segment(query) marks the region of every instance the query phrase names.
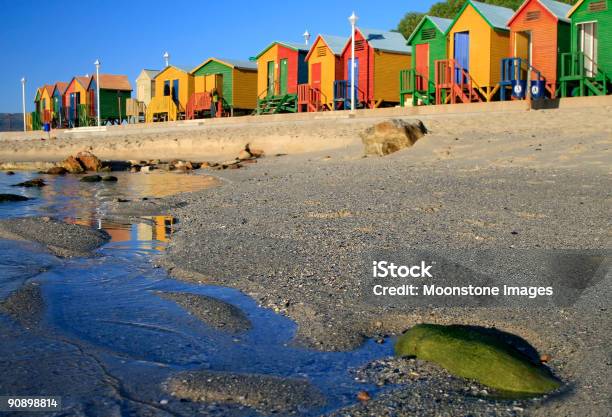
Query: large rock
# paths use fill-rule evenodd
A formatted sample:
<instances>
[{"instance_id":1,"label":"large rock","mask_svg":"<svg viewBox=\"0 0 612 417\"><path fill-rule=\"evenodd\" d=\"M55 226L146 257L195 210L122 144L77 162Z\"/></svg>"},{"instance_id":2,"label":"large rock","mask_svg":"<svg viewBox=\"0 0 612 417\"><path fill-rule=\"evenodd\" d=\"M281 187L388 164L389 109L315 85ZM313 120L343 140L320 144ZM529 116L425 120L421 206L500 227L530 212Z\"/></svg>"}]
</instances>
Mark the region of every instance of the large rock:
<instances>
[{"instance_id":1,"label":"large rock","mask_svg":"<svg viewBox=\"0 0 612 417\"><path fill-rule=\"evenodd\" d=\"M77 160L74 156L70 156L64 160L61 164L62 167L66 169L69 173L80 173L84 172L84 168L79 160Z\"/></svg>"},{"instance_id":2,"label":"large rock","mask_svg":"<svg viewBox=\"0 0 612 417\"><path fill-rule=\"evenodd\" d=\"M65 167L61 166L54 166L56 167L49 168L46 172L47 174L52 175L63 175L67 173L68 171Z\"/></svg>"},{"instance_id":3,"label":"large rock","mask_svg":"<svg viewBox=\"0 0 612 417\"><path fill-rule=\"evenodd\" d=\"M82 151L76 155L76 159L81 163L85 170L90 171L99 171L102 167L102 163L100 159L90 152L86 151Z\"/></svg>"},{"instance_id":4,"label":"large rock","mask_svg":"<svg viewBox=\"0 0 612 417\"><path fill-rule=\"evenodd\" d=\"M41 187L46 186L46 184L43 179L39 178L35 178L37 179L28 180L17 184L12 185L18 187L25 187L29 188L34 187Z\"/></svg>"},{"instance_id":5,"label":"large rock","mask_svg":"<svg viewBox=\"0 0 612 417\"><path fill-rule=\"evenodd\" d=\"M368 128L360 134L365 147L365 155L378 155L383 156L411 146L418 140L426 134L427 130L421 121L416 121L410 122L398 119L391 119L377 124Z\"/></svg>"},{"instance_id":6,"label":"large rock","mask_svg":"<svg viewBox=\"0 0 612 417\"><path fill-rule=\"evenodd\" d=\"M13 202L26 201L30 199L28 198L20 195L12 194L0 194L0 203L5 202Z\"/></svg>"}]
</instances>

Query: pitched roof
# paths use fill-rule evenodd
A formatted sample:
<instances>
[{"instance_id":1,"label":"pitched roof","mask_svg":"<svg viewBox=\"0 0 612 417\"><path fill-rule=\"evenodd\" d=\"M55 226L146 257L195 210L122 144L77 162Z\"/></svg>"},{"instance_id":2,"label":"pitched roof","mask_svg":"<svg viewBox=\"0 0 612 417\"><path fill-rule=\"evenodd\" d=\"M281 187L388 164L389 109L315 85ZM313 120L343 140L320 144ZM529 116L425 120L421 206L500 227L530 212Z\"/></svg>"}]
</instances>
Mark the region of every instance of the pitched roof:
<instances>
[{"instance_id":1,"label":"pitched roof","mask_svg":"<svg viewBox=\"0 0 612 417\"><path fill-rule=\"evenodd\" d=\"M228 66L235 68L250 70L257 70L257 64L254 62L243 60L230 59L210 57L191 70L190 73L194 73L202 67L207 64L211 61L216 61Z\"/></svg>"},{"instance_id":2,"label":"pitched roof","mask_svg":"<svg viewBox=\"0 0 612 417\"><path fill-rule=\"evenodd\" d=\"M568 18L570 18L575 11L584 3L584 0L578 0L574 5L568 12L566 16Z\"/></svg>"},{"instance_id":3,"label":"pitched roof","mask_svg":"<svg viewBox=\"0 0 612 417\"><path fill-rule=\"evenodd\" d=\"M537 1L556 18L561 21L570 22L570 20L566 16L570 9L571 9L571 5L553 0L535 0ZM511 18L507 23L507 26L510 26L517 17L530 2L526 0Z\"/></svg>"},{"instance_id":4,"label":"pitched roof","mask_svg":"<svg viewBox=\"0 0 612 417\"><path fill-rule=\"evenodd\" d=\"M91 79L91 76L76 76L72 79L75 80L83 86L83 88L87 89L88 86Z\"/></svg>"},{"instance_id":5,"label":"pitched roof","mask_svg":"<svg viewBox=\"0 0 612 417\"><path fill-rule=\"evenodd\" d=\"M99 87L102 89L115 90L128 91L132 90L128 77L126 75L100 74L100 80ZM91 79L90 83L98 78L94 75Z\"/></svg>"},{"instance_id":6,"label":"pitched roof","mask_svg":"<svg viewBox=\"0 0 612 417\"><path fill-rule=\"evenodd\" d=\"M57 90L59 91L62 96L65 92L67 88L69 83L65 82L56 82L53 89L53 93Z\"/></svg>"},{"instance_id":7,"label":"pitched roof","mask_svg":"<svg viewBox=\"0 0 612 417\"><path fill-rule=\"evenodd\" d=\"M320 38L324 42L334 55L341 55L344 47L347 41L346 37L344 37L333 35L319 34L313 43L306 57L307 61L314 49L313 49Z\"/></svg>"},{"instance_id":8,"label":"pitched roof","mask_svg":"<svg viewBox=\"0 0 612 417\"><path fill-rule=\"evenodd\" d=\"M178 69L179 71L184 72L188 74L190 74L191 70L191 67L181 66L173 65L171 64L169 65L158 72L155 77L156 78L169 69L172 68Z\"/></svg>"},{"instance_id":9,"label":"pitched roof","mask_svg":"<svg viewBox=\"0 0 612 417\"><path fill-rule=\"evenodd\" d=\"M406 44L406 40L402 34L398 32L385 31L381 30L358 28L360 32L372 48L379 50L390 52L411 53L412 48ZM347 42L350 43L350 38Z\"/></svg>"},{"instance_id":10,"label":"pitched roof","mask_svg":"<svg viewBox=\"0 0 612 417\"><path fill-rule=\"evenodd\" d=\"M508 8L492 5L471 0L468 1L459 14L461 14L467 5L470 4L476 9L487 22L491 26L496 29L509 30L506 23L511 19L514 14L513 10Z\"/></svg>"},{"instance_id":11,"label":"pitched roof","mask_svg":"<svg viewBox=\"0 0 612 417\"><path fill-rule=\"evenodd\" d=\"M425 15L421 20L407 40L406 43L409 45L416 34L427 20L431 21L437 28L440 32L445 33L453 22L451 19L447 19L433 16Z\"/></svg>"},{"instance_id":12,"label":"pitched roof","mask_svg":"<svg viewBox=\"0 0 612 417\"><path fill-rule=\"evenodd\" d=\"M153 79L160 71L161 70L143 69L139 75L138 78L143 74L147 75L150 79Z\"/></svg>"},{"instance_id":13,"label":"pitched roof","mask_svg":"<svg viewBox=\"0 0 612 417\"><path fill-rule=\"evenodd\" d=\"M48 95L51 97L53 93L53 87L55 86L48 84L47 84L42 87L41 91L45 91L46 90Z\"/></svg>"},{"instance_id":14,"label":"pitched roof","mask_svg":"<svg viewBox=\"0 0 612 417\"><path fill-rule=\"evenodd\" d=\"M270 44L258 54L255 58L258 58L266 52L271 48L277 44L297 51L308 51L309 49L307 45L298 43L279 41L274 41Z\"/></svg>"}]
</instances>

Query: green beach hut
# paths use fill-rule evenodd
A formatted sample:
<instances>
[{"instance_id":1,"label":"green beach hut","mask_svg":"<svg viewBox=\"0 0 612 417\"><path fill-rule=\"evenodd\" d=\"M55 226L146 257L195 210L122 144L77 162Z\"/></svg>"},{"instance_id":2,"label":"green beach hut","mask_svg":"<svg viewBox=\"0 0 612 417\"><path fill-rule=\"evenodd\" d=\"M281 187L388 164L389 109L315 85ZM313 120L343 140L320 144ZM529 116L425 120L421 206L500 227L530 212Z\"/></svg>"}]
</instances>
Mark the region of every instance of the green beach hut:
<instances>
[{"instance_id":1,"label":"green beach hut","mask_svg":"<svg viewBox=\"0 0 612 417\"><path fill-rule=\"evenodd\" d=\"M210 82L211 77L222 78L220 95L222 100L224 109L234 115L251 114L257 105L257 65L255 62L231 59L208 58L190 72L195 78L195 94L212 91L208 86L215 84Z\"/></svg>"},{"instance_id":2,"label":"green beach hut","mask_svg":"<svg viewBox=\"0 0 612 417\"><path fill-rule=\"evenodd\" d=\"M445 33L451 24L453 20L425 15L408 39L407 44L412 47L412 69L402 70L400 74L400 102L403 107L411 96L413 105L426 104L433 104L435 100L435 61L447 59L447 42Z\"/></svg>"},{"instance_id":3,"label":"green beach hut","mask_svg":"<svg viewBox=\"0 0 612 417\"><path fill-rule=\"evenodd\" d=\"M126 99L131 98L132 89L128 77L125 75L100 74L100 117L103 122L120 123L127 118L126 111ZM97 117L97 101L96 97L97 91L97 77L94 75L90 80L87 90L89 111L87 112L93 120Z\"/></svg>"},{"instance_id":4,"label":"green beach hut","mask_svg":"<svg viewBox=\"0 0 612 417\"><path fill-rule=\"evenodd\" d=\"M560 54L561 66L560 88L562 97L573 96L598 95L607 95L612 89L612 0L579 0L569 12L567 17L571 19L571 52Z\"/></svg>"}]
</instances>

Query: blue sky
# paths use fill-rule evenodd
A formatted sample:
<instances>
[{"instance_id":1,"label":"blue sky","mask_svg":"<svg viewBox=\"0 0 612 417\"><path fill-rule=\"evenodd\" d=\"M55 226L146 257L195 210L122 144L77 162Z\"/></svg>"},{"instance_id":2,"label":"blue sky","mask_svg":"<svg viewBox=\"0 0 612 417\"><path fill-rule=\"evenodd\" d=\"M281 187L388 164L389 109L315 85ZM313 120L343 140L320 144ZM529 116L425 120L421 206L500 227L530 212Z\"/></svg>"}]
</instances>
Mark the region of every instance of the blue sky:
<instances>
[{"instance_id":1,"label":"blue sky","mask_svg":"<svg viewBox=\"0 0 612 417\"><path fill-rule=\"evenodd\" d=\"M170 1L147 1L113 0L99 1L45 0L0 0L0 50L3 56L0 68L0 112L21 112L21 77L26 76L26 102L28 111L32 110L35 91L38 86L57 81L68 81L75 75L92 74L95 70L93 63L97 57L102 61L101 72L128 75L134 87L136 77L142 68L160 68L163 64L162 53L169 50L172 64L194 66L210 56L244 59L254 56L272 40L303 41L302 34L306 28L314 37L319 33L350 35L350 28L347 18L353 9L360 18L358 24L365 28L393 29L406 11L426 11L434 1L401 0L337 0L283 1L269 0L260 4L255 1L238 0L231 2L226 0Z\"/></svg>"}]
</instances>

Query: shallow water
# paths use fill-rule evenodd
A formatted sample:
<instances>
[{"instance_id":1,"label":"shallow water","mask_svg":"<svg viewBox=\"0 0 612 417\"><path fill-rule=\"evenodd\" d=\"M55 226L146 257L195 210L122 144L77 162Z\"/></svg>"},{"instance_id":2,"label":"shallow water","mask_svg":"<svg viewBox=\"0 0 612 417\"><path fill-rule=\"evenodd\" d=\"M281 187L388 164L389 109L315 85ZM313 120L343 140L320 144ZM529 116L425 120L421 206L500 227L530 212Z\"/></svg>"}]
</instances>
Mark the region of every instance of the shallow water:
<instances>
[{"instance_id":1,"label":"shallow water","mask_svg":"<svg viewBox=\"0 0 612 417\"><path fill-rule=\"evenodd\" d=\"M163 269L154 267L154 260L165 247L174 230L174 220L165 213L130 223L105 218L103 203L117 197L129 198L154 197L204 188L215 184L210 178L202 175L170 173L138 174L120 174L118 183L80 183L75 176L56 177L44 176L49 185L40 189L20 189L9 185L38 176L30 172L10 176L0 173L0 192L18 193L35 199L26 202L0 204L0 217L45 215L105 229L111 234L113 240L97 251L97 256L89 258L59 259L40 251L37 245L0 241L0 299L5 297L28 278L40 283L46 306L44 326L93 354L130 391L147 398L140 399L155 402L168 397L161 390L160 383L178 371L202 369L307 378L326 395L328 407L316 410L300 410L305 414L319 413L355 402L355 394L361 390L376 391L376 387L356 382L350 370L392 353L392 344L369 341L361 348L351 352L320 352L291 345L297 327L290 319L258 306L252 299L236 290L217 286L189 284L171 279ZM160 298L156 291L186 292L207 295L229 302L244 311L252 323L252 329L235 335L216 330L189 314L174 302Z\"/></svg>"}]
</instances>

